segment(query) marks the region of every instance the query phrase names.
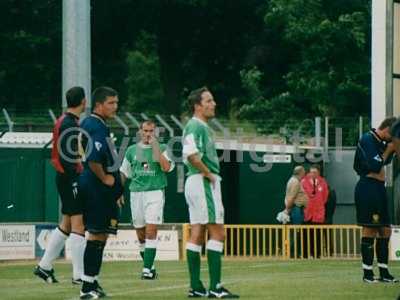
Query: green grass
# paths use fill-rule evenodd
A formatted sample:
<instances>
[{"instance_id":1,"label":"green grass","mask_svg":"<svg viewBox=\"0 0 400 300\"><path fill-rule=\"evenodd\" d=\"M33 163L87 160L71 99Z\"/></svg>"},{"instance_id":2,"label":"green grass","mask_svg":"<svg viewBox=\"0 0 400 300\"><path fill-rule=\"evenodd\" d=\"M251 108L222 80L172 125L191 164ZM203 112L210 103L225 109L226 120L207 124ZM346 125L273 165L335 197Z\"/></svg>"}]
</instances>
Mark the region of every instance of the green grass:
<instances>
[{"instance_id":1,"label":"green grass","mask_svg":"<svg viewBox=\"0 0 400 300\"><path fill-rule=\"evenodd\" d=\"M361 282L360 261L275 261L258 259L256 260L226 260L223 265L223 283L229 289L241 295L241 299L283 300L288 299L298 300L305 299L344 300L387 299L394 300L400 292L400 284L365 284ZM102 269L101 284L108 294L114 299L160 299L164 300L186 299L186 294L188 287L188 277L185 262L157 262L157 268L160 275L156 281L143 281L139 279L139 273L142 265L138 262L114 262L104 264ZM61 283L54 285L49 285L34 277L32 273L35 262L4 263L0 264L0 299L43 299L47 300L58 299L78 299L79 287L70 285L71 267L68 263L58 262L55 266L57 277ZM204 284L208 281L207 264L203 261L202 276ZM391 269L393 274L400 275L400 263L391 263Z\"/></svg>"}]
</instances>

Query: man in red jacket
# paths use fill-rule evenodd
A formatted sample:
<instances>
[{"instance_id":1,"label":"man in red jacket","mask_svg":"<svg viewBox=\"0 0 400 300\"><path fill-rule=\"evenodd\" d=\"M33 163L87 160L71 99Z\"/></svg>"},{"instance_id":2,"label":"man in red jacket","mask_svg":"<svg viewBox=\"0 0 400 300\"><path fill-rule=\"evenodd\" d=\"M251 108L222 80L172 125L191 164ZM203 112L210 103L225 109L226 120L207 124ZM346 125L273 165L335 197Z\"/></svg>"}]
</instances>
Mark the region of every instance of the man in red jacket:
<instances>
[{"instance_id":1,"label":"man in red jacket","mask_svg":"<svg viewBox=\"0 0 400 300\"><path fill-rule=\"evenodd\" d=\"M325 207L328 197L329 192L327 184L325 180L320 174L320 169L319 165L311 165L309 172L302 180L302 186L308 199L307 205L304 211L304 222L310 224L325 224ZM322 251L321 246L321 236L320 229L317 229L315 235L314 234L313 229L310 233L310 241L311 247L309 255L316 257L320 257ZM314 236L316 236L316 240L314 240Z\"/></svg>"},{"instance_id":2,"label":"man in red jacket","mask_svg":"<svg viewBox=\"0 0 400 300\"><path fill-rule=\"evenodd\" d=\"M327 201L329 193L328 185L324 178L320 174L320 169L319 165L311 165L309 172L302 180L302 186L308 198L308 202L306 207L304 210L304 221L315 224L325 224L325 205Z\"/></svg>"}]
</instances>

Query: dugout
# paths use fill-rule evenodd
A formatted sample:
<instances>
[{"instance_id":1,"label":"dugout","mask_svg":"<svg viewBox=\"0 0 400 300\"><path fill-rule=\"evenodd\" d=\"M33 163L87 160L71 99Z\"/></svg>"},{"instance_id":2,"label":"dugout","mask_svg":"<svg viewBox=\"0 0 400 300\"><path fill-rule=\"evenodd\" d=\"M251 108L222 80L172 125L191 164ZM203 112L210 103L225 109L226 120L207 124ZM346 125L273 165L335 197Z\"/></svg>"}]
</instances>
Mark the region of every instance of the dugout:
<instances>
[{"instance_id":1,"label":"dugout","mask_svg":"<svg viewBox=\"0 0 400 300\"><path fill-rule=\"evenodd\" d=\"M293 169L296 165L301 164L306 167L313 163L322 162L321 152L321 148L309 147L299 147L291 145L276 145L241 143L234 141L224 141L216 143L220 157L224 157L221 162L222 187L223 199L227 224L277 224L276 214L284 208L284 201L286 184L292 173Z\"/></svg>"},{"instance_id":2,"label":"dugout","mask_svg":"<svg viewBox=\"0 0 400 300\"><path fill-rule=\"evenodd\" d=\"M232 140L217 141L217 150L221 160L222 193L225 210L225 219L227 224L276 224L275 216L283 207L286 183L290 176L295 165L300 163L306 165L316 161L310 159L318 150L287 145L273 145L242 143ZM54 179L55 173L50 161L51 133L16 133L6 132L0 139L0 187L5 193L0 209L0 222L58 222L59 216L59 202ZM176 137L173 144L173 157L177 161L174 171L168 174L168 186L166 190L166 201L164 213L165 223L184 223L189 221L188 212L184 196L185 169L181 157L181 147L180 138ZM121 212L121 223L130 223L129 193L127 189L125 194L126 204Z\"/></svg>"},{"instance_id":3,"label":"dugout","mask_svg":"<svg viewBox=\"0 0 400 300\"><path fill-rule=\"evenodd\" d=\"M56 188L54 182L55 172L50 161L50 150L48 147L51 141L52 133L28 132L6 132L1 135L0 140L0 188L3 192L0 210L0 222L58 222L58 201Z\"/></svg>"}]
</instances>

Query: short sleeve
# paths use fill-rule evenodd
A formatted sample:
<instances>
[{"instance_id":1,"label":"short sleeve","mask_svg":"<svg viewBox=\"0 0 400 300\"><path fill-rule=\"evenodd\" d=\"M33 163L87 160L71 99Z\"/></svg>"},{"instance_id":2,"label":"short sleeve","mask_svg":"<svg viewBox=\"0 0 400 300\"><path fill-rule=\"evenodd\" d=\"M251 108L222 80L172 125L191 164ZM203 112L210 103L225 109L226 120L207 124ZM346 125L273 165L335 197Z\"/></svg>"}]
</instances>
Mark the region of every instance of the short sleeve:
<instances>
[{"instance_id":1,"label":"short sleeve","mask_svg":"<svg viewBox=\"0 0 400 300\"><path fill-rule=\"evenodd\" d=\"M107 160L107 146L108 148L107 142L105 137L103 133L97 132L95 134L91 135L89 141L88 140L88 145L90 145L87 149L86 161L90 161L94 162L103 163Z\"/></svg>"},{"instance_id":2,"label":"short sleeve","mask_svg":"<svg viewBox=\"0 0 400 300\"><path fill-rule=\"evenodd\" d=\"M131 178L132 174L131 165L126 156L123 160L122 164L120 168L120 172L124 174L126 178Z\"/></svg>"},{"instance_id":3,"label":"short sleeve","mask_svg":"<svg viewBox=\"0 0 400 300\"><path fill-rule=\"evenodd\" d=\"M168 151L166 150L165 149L162 153L162 154L170 163L170 169L167 171L169 172L173 171L175 167L175 163L168 155Z\"/></svg>"},{"instance_id":4,"label":"short sleeve","mask_svg":"<svg viewBox=\"0 0 400 300\"><path fill-rule=\"evenodd\" d=\"M202 133L201 127L199 126L191 126L185 131L183 141L183 149L182 151L184 160L187 160L187 157L194 154L199 153L200 157L202 157L205 151L204 147L204 143Z\"/></svg>"}]
</instances>

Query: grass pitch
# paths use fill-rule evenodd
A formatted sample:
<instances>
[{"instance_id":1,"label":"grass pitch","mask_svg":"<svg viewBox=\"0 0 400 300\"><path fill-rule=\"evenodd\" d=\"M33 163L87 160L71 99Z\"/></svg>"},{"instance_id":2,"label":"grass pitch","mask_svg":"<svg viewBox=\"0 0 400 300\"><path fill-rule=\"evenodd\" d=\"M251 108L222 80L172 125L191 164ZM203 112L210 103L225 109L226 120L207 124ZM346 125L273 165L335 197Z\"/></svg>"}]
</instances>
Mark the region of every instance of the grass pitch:
<instances>
[{"instance_id":1,"label":"grass pitch","mask_svg":"<svg viewBox=\"0 0 400 300\"><path fill-rule=\"evenodd\" d=\"M360 261L334 261L330 260L298 261L275 261L259 259L249 260L226 260L223 264L223 285L235 293L240 294L241 299L274 300L301 300L305 299L342 300L363 300L367 299L380 300L395 300L400 293L400 284L366 284L361 281ZM157 262L156 266L160 277L154 281L140 281L141 262L108 262L103 264L100 282L111 299L170 300L185 299L188 288L188 276L185 262ZM60 283L51 285L33 276L32 272L36 262L20 262L14 263L0 262L0 299L27 300L79 299L79 287L71 285L71 264L60 261L55 264L56 276ZM202 261L202 279L205 285L208 281L207 263ZM400 263L391 263L391 270L394 275L400 276Z\"/></svg>"}]
</instances>

